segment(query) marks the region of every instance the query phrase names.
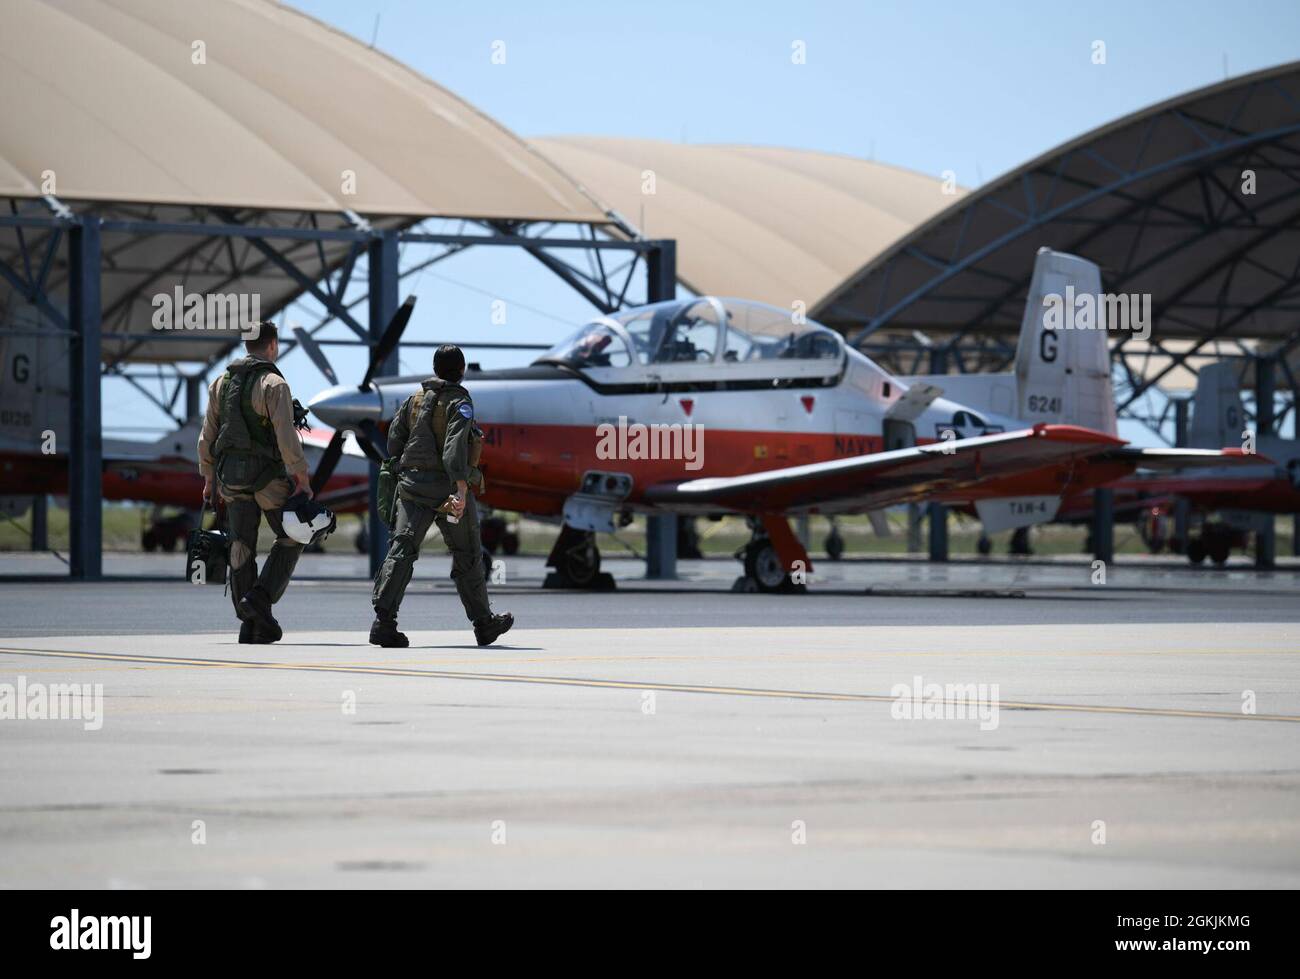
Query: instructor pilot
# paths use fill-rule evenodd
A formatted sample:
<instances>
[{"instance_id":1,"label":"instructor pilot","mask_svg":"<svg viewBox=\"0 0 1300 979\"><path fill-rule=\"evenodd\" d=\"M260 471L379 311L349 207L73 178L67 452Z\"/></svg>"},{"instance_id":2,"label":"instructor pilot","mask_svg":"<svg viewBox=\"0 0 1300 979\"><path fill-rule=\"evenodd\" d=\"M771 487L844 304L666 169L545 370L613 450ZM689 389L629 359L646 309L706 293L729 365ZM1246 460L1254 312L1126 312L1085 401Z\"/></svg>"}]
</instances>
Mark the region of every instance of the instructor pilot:
<instances>
[{"instance_id":1,"label":"instructor pilot","mask_svg":"<svg viewBox=\"0 0 1300 979\"><path fill-rule=\"evenodd\" d=\"M493 614L488 599L478 517L470 485L482 485L477 465L483 437L475 425L473 404L468 391L461 384L465 371L464 353L455 345L442 345L432 359L435 376L423 382L421 388L400 406L390 428L387 447L390 456L399 456L398 488L393 529L388 552L374 583L373 598L375 617L368 641L382 647L406 647L409 639L397 629L397 614L426 534L435 521L453 560L451 575L479 646L489 645L513 626L511 614Z\"/></svg>"},{"instance_id":2,"label":"instructor pilot","mask_svg":"<svg viewBox=\"0 0 1300 979\"><path fill-rule=\"evenodd\" d=\"M273 643L283 636L271 608L282 597L302 551L302 545L286 535L279 512L293 493L311 494L307 462L295 426L294 402L288 383L275 365L279 351L277 327L270 321L250 325L245 340L246 357L234 361L212 384L198 446L199 467L204 478L203 501L213 503L214 477L226 511L230 536L230 592L240 624L240 643ZM256 562L258 531L264 514L276 538L259 575Z\"/></svg>"}]
</instances>

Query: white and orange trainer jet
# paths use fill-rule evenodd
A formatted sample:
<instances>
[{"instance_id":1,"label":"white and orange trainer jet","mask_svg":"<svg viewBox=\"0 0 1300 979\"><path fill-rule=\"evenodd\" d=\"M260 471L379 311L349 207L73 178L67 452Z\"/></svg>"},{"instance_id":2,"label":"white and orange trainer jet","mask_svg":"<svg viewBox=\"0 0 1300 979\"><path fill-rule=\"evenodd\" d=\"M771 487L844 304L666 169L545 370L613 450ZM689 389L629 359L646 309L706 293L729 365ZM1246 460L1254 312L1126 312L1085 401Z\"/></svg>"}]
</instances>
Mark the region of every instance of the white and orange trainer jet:
<instances>
[{"instance_id":1,"label":"white and orange trainer jet","mask_svg":"<svg viewBox=\"0 0 1300 979\"><path fill-rule=\"evenodd\" d=\"M1069 309L1054 322L1044 314L1065 295L1100 297L1100 270L1084 259L1044 249L1037 256L1013 374L893 377L825 327L779 308L749 301L708 296L655 303L596 318L523 369L470 372L465 378L485 440L486 505L540 516L563 517L564 529L550 558L562 581L580 586L592 580L600 565L591 534L625 525L633 512L749 516L756 535L745 554L746 572L760 590L789 588L789 571L812 565L788 523L789 515L862 513L919 499L974 506L989 532L1050 521L1063 498L1145 468L1218 463L1240 455L1238 451L1138 449L1117 438L1105 323L1075 321ZM409 299L379 345L361 386L335 386L312 399L311 411L337 430L355 429L373 459L382 453L381 429L423 378L371 378L410 318ZM316 478L328 478L329 451Z\"/></svg>"}]
</instances>

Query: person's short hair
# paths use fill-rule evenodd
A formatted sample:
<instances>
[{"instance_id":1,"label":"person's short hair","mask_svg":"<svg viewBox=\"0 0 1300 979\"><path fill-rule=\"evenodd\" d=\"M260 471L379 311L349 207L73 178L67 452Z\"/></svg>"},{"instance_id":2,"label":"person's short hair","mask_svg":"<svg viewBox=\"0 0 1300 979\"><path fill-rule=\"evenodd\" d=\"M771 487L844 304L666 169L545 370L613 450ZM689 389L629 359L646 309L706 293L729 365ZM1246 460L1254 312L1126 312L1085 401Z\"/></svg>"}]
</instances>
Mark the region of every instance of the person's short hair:
<instances>
[{"instance_id":1,"label":"person's short hair","mask_svg":"<svg viewBox=\"0 0 1300 979\"><path fill-rule=\"evenodd\" d=\"M245 347L248 354L255 355L266 352L271 342L278 339L278 330L274 322L267 321L251 324L246 332Z\"/></svg>"},{"instance_id":2,"label":"person's short hair","mask_svg":"<svg viewBox=\"0 0 1300 979\"><path fill-rule=\"evenodd\" d=\"M437 349L433 358L433 368L436 376L446 381L453 382L459 382L464 376L466 364L464 354L460 348L451 344L444 344Z\"/></svg>"}]
</instances>

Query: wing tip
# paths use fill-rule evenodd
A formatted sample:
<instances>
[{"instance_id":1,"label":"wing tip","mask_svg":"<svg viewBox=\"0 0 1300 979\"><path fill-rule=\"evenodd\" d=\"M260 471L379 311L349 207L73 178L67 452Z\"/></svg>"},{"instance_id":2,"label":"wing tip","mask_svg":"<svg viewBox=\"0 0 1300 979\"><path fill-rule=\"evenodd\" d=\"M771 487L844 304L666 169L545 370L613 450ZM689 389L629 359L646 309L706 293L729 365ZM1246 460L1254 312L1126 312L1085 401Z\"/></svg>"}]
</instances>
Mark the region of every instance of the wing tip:
<instances>
[{"instance_id":1,"label":"wing tip","mask_svg":"<svg viewBox=\"0 0 1300 979\"><path fill-rule=\"evenodd\" d=\"M1070 442L1082 444L1100 444L1114 446L1127 445L1126 440L1095 429L1075 425L1055 423L1037 423L1032 430L1036 436L1053 441Z\"/></svg>"}]
</instances>

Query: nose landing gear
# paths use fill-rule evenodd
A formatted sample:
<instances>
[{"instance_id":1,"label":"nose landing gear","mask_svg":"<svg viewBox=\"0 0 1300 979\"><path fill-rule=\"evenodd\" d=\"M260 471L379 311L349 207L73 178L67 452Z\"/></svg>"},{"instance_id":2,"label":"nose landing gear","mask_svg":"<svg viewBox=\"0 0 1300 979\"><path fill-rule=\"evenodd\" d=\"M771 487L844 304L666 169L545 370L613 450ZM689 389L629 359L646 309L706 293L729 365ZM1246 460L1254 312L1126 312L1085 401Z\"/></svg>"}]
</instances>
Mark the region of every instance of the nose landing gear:
<instances>
[{"instance_id":1,"label":"nose landing gear","mask_svg":"<svg viewBox=\"0 0 1300 979\"><path fill-rule=\"evenodd\" d=\"M577 530L565 524L547 559L547 566L554 569L544 580L543 587L550 589L571 589L601 591L615 590L616 585L612 575L600 571L600 555L593 532Z\"/></svg>"}]
</instances>

